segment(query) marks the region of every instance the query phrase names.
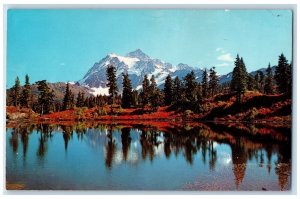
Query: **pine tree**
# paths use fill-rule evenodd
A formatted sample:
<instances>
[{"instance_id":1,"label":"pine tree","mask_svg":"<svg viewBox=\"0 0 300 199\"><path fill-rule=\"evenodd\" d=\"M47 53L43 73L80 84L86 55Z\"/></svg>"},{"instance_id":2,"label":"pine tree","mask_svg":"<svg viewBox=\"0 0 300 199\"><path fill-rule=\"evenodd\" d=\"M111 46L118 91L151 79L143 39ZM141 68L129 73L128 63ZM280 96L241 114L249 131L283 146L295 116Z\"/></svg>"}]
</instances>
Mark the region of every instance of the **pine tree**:
<instances>
[{"instance_id":1,"label":"pine tree","mask_svg":"<svg viewBox=\"0 0 300 199\"><path fill-rule=\"evenodd\" d=\"M181 104L183 100L184 97L185 99L185 95L182 83L178 76L177 76L174 81L173 94L173 102L175 102L177 104Z\"/></svg>"},{"instance_id":2,"label":"pine tree","mask_svg":"<svg viewBox=\"0 0 300 199\"><path fill-rule=\"evenodd\" d=\"M151 106L153 110L157 110L158 106L159 107L161 99L162 95L161 97L161 93L160 91L157 87L157 83L156 83L154 75L153 74L150 80L151 84L150 82L149 91L149 99Z\"/></svg>"},{"instance_id":3,"label":"pine tree","mask_svg":"<svg viewBox=\"0 0 300 199\"><path fill-rule=\"evenodd\" d=\"M139 99L138 92L137 90L133 90L132 95L132 104L133 106L137 106L138 104Z\"/></svg>"},{"instance_id":4,"label":"pine tree","mask_svg":"<svg viewBox=\"0 0 300 199\"><path fill-rule=\"evenodd\" d=\"M237 55L235 63L235 66L233 70L231 83L230 86L231 91L235 92L236 94L236 99L237 103L239 103L241 102L241 98L245 91L246 91L247 85L247 78L248 76L244 62L242 58L240 60L239 55Z\"/></svg>"},{"instance_id":5,"label":"pine tree","mask_svg":"<svg viewBox=\"0 0 300 199\"><path fill-rule=\"evenodd\" d=\"M31 94L31 89L29 81L29 77L26 73L25 79L25 83L24 88L22 91L20 102L21 102L21 106L23 107L30 108L30 101L31 97L30 94L31 96L30 92Z\"/></svg>"},{"instance_id":6,"label":"pine tree","mask_svg":"<svg viewBox=\"0 0 300 199\"><path fill-rule=\"evenodd\" d=\"M211 92L211 96L212 98L215 94L218 86L218 78L215 71L215 67L213 67L210 69L209 82L209 88Z\"/></svg>"},{"instance_id":7,"label":"pine tree","mask_svg":"<svg viewBox=\"0 0 300 199\"><path fill-rule=\"evenodd\" d=\"M201 103L203 99L203 89L201 84L199 84L201 83L197 84L196 90L196 94L198 102L199 103Z\"/></svg>"},{"instance_id":8,"label":"pine tree","mask_svg":"<svg viewBox=\"0 0 300 199\"><path fill-rule=\"evenodd\" d=\"M173 93L173 82L170 75L169 74L166 78L164 88L164 103L167 107L168 106L172 103Z\"/></svg>"},{"instance_id":9,"label":"pine tree","mask_svg":"<svg viewBox=\"0 0 300 199\"><path fill-rule=\"evenodd\" d=\"M129 108L131 106L133 97L132 94L132 87L131 82L129 78L128 74L124 74L123 72L123 84L122 101L122 107L125 108Z\"/></svg>"},{"instance_id":10,"label":"pine tree","mask_svg":"<svg viewBox=\"0 0 300 199\"><path fill-rule=\"evenodd\" d=\"M54 97L54 91L49 88L47 84L46 80L36 82L37 86L38 85L39 96L38 97L38 102L39 110L40 114L46 114L50 112L53 105Z\"/></svg>"},{"instance_id":11,"label":"pine tree","mask_svg":"<svg viewBox=\"0 0 300 199\"><path fill-rule=\"evenodd\" d=\"M79 90L76 101L76 106L78 107L82 107L81 94L81 93Z\"/></svg>"},{"instance_id":12,"label":"pine tree","mask_svg":"<svg viewBox=\"0 0 300 199\"><path fill-rule=\"evenodd\" d=\"M249 73L247 80L247 89L251 91L253 91L256 85L254 77L250 74Z\"/></svg>"},{"instance_id":13,"label":"pine tree","mask_svg":"<svg viewBox=\"0 0 300 199\"><path fill-rule=\"evenodd\" d=\"M148 77L147 79L147 75L145 75L144 78L142 85L141 97L141 101L143 108L149 103L149 89L150 83Z\"/></svg>"},{"instance_id":14,"label":"pine tree","mask_svg":"<svg viewBox=\"0 0 300 199\"><path fill-rule=\"evenodd\" d=\"M209 88L208 83L209 80L208 79L208 74L206 69L205 69L202 75L202 83L201 81L202 85L202 96L203 98L207 98L208 94L208 86Z\"/></svg>"},{"instance_id":15,"label":"pine tree","mask_svg":"<svg viewBox=\"0 0 300 199\"><path fill-rule=\"evenodd\" d=\"M70 108L68 109L74 109L75 105L75 97L74 93L72 93L71 89L70 92Z\"/></svg>"},{"instance_id":16,"label":"pine tree","mask_svg":"<svg viewBox=\"0 0 300 199\"><path fill-rule=\"evenodd\" d=\"M187 101L192 103L197 101L197 92L196 94L197 83L195 77L194 71L192 71L186 75L184 79L185 83L185 94Z\"/></svg>"},{"instance_id":17,"label":"pine tree","mask_svg":"<svg viewBox=\"0 0 300 199\"><path fill-rule=\"evenodd\" d=\"M108 65L107 68L106 72L107 74L107 81L108 81L107 85L109 88L109 93L111 101L111 104L114 104L115 103L115 99L118 93L118 90L116 76L116 68L112 65Z\"/></svg>"},{"instance_id":18,"label":"pine tree","mask_svg":"<svg viewBox=\"0 0 300 199\"><path fill-rule=\"evenodd\" d=\"M91 96L87 98L88 100L88 107L91 108L95 107L95 97L93 96Z\"/></svg>"},{"instance_id":19,"label":"pine tree","mask_svg":"<svg viewBox=\"0 0 300 199\"><path fill-rule=\"evenodd\" d=\"M80 100L81 104L80 102L80 107L84 107L85 95L83 91L81 93Z\"/></svg>"},{"instance_id":20,"label":"pine tree","mask_svg":"<svg viewBox=\"0 0 300 199\"><path fill-rule=\"evenodd\" d=\"M79 107L83 107L84 105L84 101L85 99L83 90L81 93L79 90L76 101L76 106Z\"/></svg>"},{"instance_id":21,"label":"pine tree","mask_svg":"<svg viewBox=\"0 0 300 199\"><path fill-rule=\"evenodd\" d=\"M284 93L286 94L291 93L291 81L292 77L291 72L291 66L283 54L282 53L279 57L278 64L275 69L275 77L274 75L277 84L279 93Z\"/></svg>"},{"instance_id":22,"label":"pine tree","mask_svg":"<svg viewBox=\"0 0 300 199\"><path fill-rule=\"evenodd\" d=\"M273 77L272 69L270 64L270 62L266 71L267 75L266 73L266 78L264 88L264 93L269 94L273 94L273 86L274 88L273 80L274 82Z\"/></svg>"},{"instance_id":23,"label":"pine tree","mask_svg":"<svg viewBox=\"0 0 300 199\"><path fill-rule=\"evenodd\" d=\"M14 86L12 87L11 98L13 106L19 106L20 104L20 89L21 91L19 78L17 75Z\"/></svg>"},{"instance_id":24,"label":"pine tree","mask_svg":"<svg viewBox=\"0 0 300 199\"><path fill-rule=\"evenodd\" d=\"M63 110L67 110L71 109L71 103L72 99L71 101L72 96L72 92L71 92L69 87L69 83L67 83L64 97L63 102Z\"/></svg>"},{"instance_id":25,"label":"pine tree","mask_svg":"<svg viewBox=\"0 0 300 199\"><path fill-rule=\"evenodd\" d=\"M257 72L254 78L255 82L254 80L255 85L255 89L260 92L263 93L264 91L264 85L265 79L264 75L262 71L257 71Z\"/></svg>"}]
</instances>

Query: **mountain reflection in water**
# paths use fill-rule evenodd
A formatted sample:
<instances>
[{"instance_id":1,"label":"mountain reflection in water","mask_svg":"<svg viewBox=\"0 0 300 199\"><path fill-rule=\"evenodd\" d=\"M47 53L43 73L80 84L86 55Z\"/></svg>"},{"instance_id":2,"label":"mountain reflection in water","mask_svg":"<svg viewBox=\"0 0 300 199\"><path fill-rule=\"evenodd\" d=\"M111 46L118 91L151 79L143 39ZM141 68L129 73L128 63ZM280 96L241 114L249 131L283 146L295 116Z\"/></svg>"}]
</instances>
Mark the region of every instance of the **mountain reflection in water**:
<instances>
[{"instance_id":1,"label":"mountain reflection in water","mask_svg":"<svg viewBox=\"0 0 300 199\"><path fill-rule=\"evenodd\" d=\"M202 123L190 125L167 126L160 128L151 125L101 124L92 124L78 123L73 125L41 124L32 124L15 126L7 129L7 157L6 170L8 183L24 183L26 189L57 189L128 190L258 190L290 190L291 184L291 128L276 127L259 125ZM44 183L40 183L42 177Z\"/></svg>"}]
</instances>

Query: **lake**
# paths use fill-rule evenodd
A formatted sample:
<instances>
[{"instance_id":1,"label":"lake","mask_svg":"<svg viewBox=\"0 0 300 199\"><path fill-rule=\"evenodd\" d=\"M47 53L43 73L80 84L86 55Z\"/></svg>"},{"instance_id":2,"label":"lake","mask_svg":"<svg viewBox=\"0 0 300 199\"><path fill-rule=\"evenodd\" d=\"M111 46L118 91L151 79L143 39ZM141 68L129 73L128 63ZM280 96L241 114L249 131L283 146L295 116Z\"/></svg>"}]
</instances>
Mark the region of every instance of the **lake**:
<instances>
[{"instance_id":1,"label":"lake","mask_svg":"<svg viewBox=\"0 0 300 199\"><path fill-rule=\"evenodd\" d=\"M117 124L83 123L67 124L21 124L7 125L6 134L6 181L8 189L45 190L193 190L197 191L234 190L258 191L267 190L291 190L291 128L283 127L268 125L258 125L239 123L218 124L214 123L182 124L169 124L163 123L143 124L115 123Z\"/></svg>"}]
</instances>

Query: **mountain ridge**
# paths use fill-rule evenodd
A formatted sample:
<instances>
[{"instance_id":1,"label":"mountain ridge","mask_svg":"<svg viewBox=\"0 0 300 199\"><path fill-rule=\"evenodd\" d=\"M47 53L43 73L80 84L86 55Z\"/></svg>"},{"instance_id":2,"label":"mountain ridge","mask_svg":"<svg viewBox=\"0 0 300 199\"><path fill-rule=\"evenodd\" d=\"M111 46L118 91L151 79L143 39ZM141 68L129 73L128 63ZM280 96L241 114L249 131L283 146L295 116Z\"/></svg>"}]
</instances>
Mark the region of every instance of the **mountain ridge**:
<instances>
[{"instance_id":1,"label":"mountain ridge","mask_svg":"<svg viewBox=\"0 0 300 199\"><path fill-rule=\"evenodd\" d=\"M128 73L129 77L131 80L133 88L139 90L141 87L144 75L148 75L149 80L152 75L154 75L158 86L161 86L164 82L169 73L173 79L177 76L181 79L188 73L193 70L195 73L196 79L201 79L203 71L202 69L190 66L186 64L180 63L176 65L172 64L156 58L152 58L145 53L140 49L136 50L128 53L124 56L121 56L114 53L111 53L107 55L98 62L93 65L84 76L84 77L76 82L79 85L88 87L95 90L95 94L107 94L106 91L108 91L106 84L107 83L106 76L106 67L110 64L114 65L116 69L117 84L119 88L121 88L122 82L122 73Z\"/></svg>"},{"instance_id":2,"label":"mountain ridge","mask_svg":"<svg viewBox=\"0 0 300 199\"><path fill-rule=\"evenodd\" d=\"M155 78L159 88L163 88L164 82L168 74L170 74L173 80L177 76L182 80L189 72L194 71L197 82L201 82L204 69L199 69L201 68L191 66L187 64L181 63L175 65L156 58L152 58L140 49L137 49L133 51L128 53L124 56L118 55L114 53L110 53L103 58L92 66L84 76L84 77L76 82L77 85L87 87L92 90L93 90L92 94L97 95L97 94L108 95L108 90L106 76L106 70L107 66L111 64L116 67L116 73L117 83L120 93L122 89L122 73L127 73L131 81L133 89L138 90L142 88L142 82L145 75L150 79L153 74ZM222 84L231 81L232 76L232 72L224 75L219 75L219 83ZM258 71L261 71L265 73L266 68L261 68L257 70L249 73L253 75ZM273 68L274 71L274 65Z\"/></svg>"}]
</instances>

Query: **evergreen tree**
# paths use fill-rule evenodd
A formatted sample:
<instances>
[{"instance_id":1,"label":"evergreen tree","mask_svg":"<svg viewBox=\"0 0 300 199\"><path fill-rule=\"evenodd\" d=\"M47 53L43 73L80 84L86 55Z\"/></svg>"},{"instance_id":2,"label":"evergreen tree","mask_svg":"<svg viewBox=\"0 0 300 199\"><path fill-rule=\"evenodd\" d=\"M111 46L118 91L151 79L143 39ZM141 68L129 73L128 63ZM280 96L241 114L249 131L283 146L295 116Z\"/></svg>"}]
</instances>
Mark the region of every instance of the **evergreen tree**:
<instances>
[{"instance_id":1,"label":"evergreen tree","mask_svg":"<svg viewBox=\"0 0 300 199\"><path fill-rule=\"evenodd\" d=\"M137 90L133 90L132 95L132 104L133 106L137 106L138 104L139 99L138 92Z\"/></svg>"},{"instance_id":2,"label":"evergreen tree","mask_svg":"<svg viewBox=\"0 0 300 199\"><path fill-rule=\"evenodd\" d=\"M93 96L91 96L87 98L88 102L88 107L91 108L95 107L95 103L96 105L95 101L95 97Z\"/></svg>"},{"instance_id":3,"label":"evergreen tree","mask_svg":"<svg viewBox=\"0 0 300 199\"><path fill-rule=\"evenodd\" d=\"M131 82L129 78L128 74L124 74L123 72L123 85L122 102L122 107L125 108L129 108L131 106L133 97L132 94L132 87Z\"/></svg>"},{"instance_id":4,"label":"evergreen tree","mask_svg":"<svg viewBox=\"0 0 300 199\"><path fill-rule=\"evenodd\" d=\"M21 91L19 78L17 75L14 86L12 87L11 98L13 106L19 106L20 104L20 89Z\"/></svg>"},{"instance_id":5,"label":"evergreen tree","mask_svg":"<svg viewBox=\"0 0 300 199\"><path fill-rule=\"evenodd\" d=\"M257 71L257 72L254 79L255 81L254 80L255 88L256 90L262 93L264 92L264 83L265 79L264 75L262 71Z\"/></svg>"},{"instance_id":6,"label":"evergreen tree","mask_svg":"<svg viewBox=\"0 0 300 199\"><path fill-rule=\"evenodd\" d=\"M71 90L70 92L70 109L74 109L75 105L75 97L74 92L73 94Z\"/></svg>"},{"instance_id":7,"label":"evergreen tree","mask_svg":"<svg viewBox=\"0 0 300 199\"><path fill-rule=\"evenodd\" d=\"M109 93L111 100L111 104L114 104L115 102L115 97L117 96L118 90L116 76L116 68L112 65L108 65L107 68L106 72L107 74L107 78L108 82L107 85L109 88Z\"/></svg>"},{"instance_id":8,"label":"evergreen tree","mask_svg":"<svg viewBox=\"0 0 300 199\"><path fill-rule=\"evenodd\" d=\"M187 101L192 103L197 101L197 93L196 89L197 87L197 83L195 77L194 71L192 71L186 75L184 79L185 83L185 94Z\"/></svg>"},{"instance_id":9,"label":"evergreen tree","mask_svg":"<svg viewBox=\"0 0 300 199\"><path fill-rule=\"evenodd\" d=\"M85 97L84 96L84 92L82 91L81 93L80 90L77 96L76 105L78 107L83 107L84 105Z\"/></svg>"},{"instance_id":10,"label":"evergreen tree","mask_svg":"<svg viewBox=\"0 0 300 199\"><path fill-rule=\"evenodd\" d=\"M208 74L206 69L205 69L202 75L202 83L201 81L202 85L202 94L203 98L207 98L208 94L208 87L209 89L208 80L209 82L208 78Z\"/></svg>"},{"instance_id":11,"label":"evergreen tree","mask_svg":"<svg viewBox=\"0 0 300 199\"><path fill-rule=\"evenodd\" d=\"M167 107L168 106L172 103L173 93L173 82L170 75L169 74L166 78L164 88L164 103Z\"/></svg>"},{"instance_id":12,"label":"evergreen tree","mask_svg":"<svg viewBox=\"0 0 300 199\"><path fill-rule=\"evenodd\" d=\"M201 103L203 99L203 89L201 84L199 84L201 83L197 84L196 90L196 94L198 102L199 103Z\"/></svg>"},{"instance_id":13,"label":"evergreen tree","mask_svg":"<svg viewBox=\"0 0 300 199\"><path fill-rule=\"evenodd\" d=\"M214 67L210 69L209 82L209 86L211 93L211 97L213 97L216 93L216 92L218 85L218 78L215 71L215 67Z\"/></svg>"},{"instance_id":14,"label":"evergreen tree","mask_svg":"<svg viewBox=\"0 0 300 199\"><path fill-rule=\"evenodd\" d=\"M287 60L283 54L282 53L279 57L278 64L275 69L275 77L274 75L277 84L279 93L284 93L286 94L291 93L291 81L292 77L291 70L291 65L289 65Z\"/></svg>"},{"instance_id":15,"label":"evergreen tree","mask_svg":"<svg viewBox=\"0 0 300 199\"><path fill-rule=\"evenodd\" d=\"M150 80L151 84L150 82L149 91L149 99L151 106L153 110L157 110L157 109L159 106L162 99L161 98L162 96L160 91L157 87L157 83L156 83L154 75L153 74Z\"/></svg>"},{"instance_id":16,"label":"evergreen tree","mask_svg":"<svg viewBox=\"0 0 300 199\"><path fill-rule=\"evenodd\" d=\"M149 89L150 83L147 77L147 75L145 75L144 78L142 85L141 97L141 101L143 108L149 103Z\"/></svg>"},{"instance_id":17,"label":"evergreen tree","mask_svg":"<svg viewBox=\"0 0 300 199\"><path fill-rule=\"evenodd\" d=\"M273 94L273 86L274 88L273 80L273 76L272 69L270 64L270 62L266 71L267 75L266 73L266 78L264 88L264 93L269 94Z\"/></svg>"},{"instance_id":18,"label":"evergreen tree","mask_svg":"<svg viewBox=\"0 0 300 199\"><path fill-rule=\"evenodd\" d=\"M53 105L54 97L54 91L49 88L46 82L46 80L42 80L35 83L39 86L37 87L39 92L38 101L39 110L40 114L46 114L50 112Z\"/></svg>"},{"instance_id":19,"label":"evergreen tree","mask_svg":"<svg viewBox=\"0 0 300 199\"><path fill-rule=\"evenodd\" d=\"M235 66L233 70L231 83L230 86L231 91L235 92L236 94L236 99L237 103L239 103L241 102L241 98L245 91L246 91L247 85L247 79L248 75L246 71L246 68L244 62L242 58L240 60L239 55L237 55L235 63Z\"/></svg>"},{"instance_id":20,"label":"evergreen tree","mask_svg":"<svg viewBox=\"0 0 300 199\"><path fill-rule=\"evenodd\" d=\"M173 94L173 102L175 102L177 104L181 104L183 100L184 97L185 99L185 96L183 86L181 81L178 76L177 76L174 81Z\"/></svg>"},{"instance_id":21,"label":"evergreen tree","mask_svg":"<svg viewBox=\"0 0 300 199\"><path fill-rule=\"evenodd\" d=\"M26 73L25 79L25 83L24 88L22 91L20 102L21 102L21 106L23 107L30 108L30 103L31 95L30 97L31 89L29 81L29 77Z\"/></svg>"},{"instance_id":22,"label":"evergreen tree","mask_svg":"<svg viewBox=\"0 0 300 199\"><path fill-rule=\"evenodd\" d=\"M253 91L256 85L254 77L250 74L249 73L247 80L247 89L251 91Z\"/></svg>"},{"instance_id":23,"label":"evergreen tree","mask_svg":"<svg viewBox=\"0 0 300 199\"><path fill-rule=\"evenodd\" d=\"M63 102L63 110L67 110L71 109L72 101L72 93L69 87L69 83L67 83L64 97Z\"/></svg>"},{"instance_id":24,"label":"evergreen tree","mask_svg":"<svg viewBox=\"0 0 300 199\"><path fill-rule=\"evenodd\" d=\"M82 103L81 98L82 100L81 96L81 92L79 90L76 101L76 106L78 107L82 107Z\"/></svg>"}]
</instances>

